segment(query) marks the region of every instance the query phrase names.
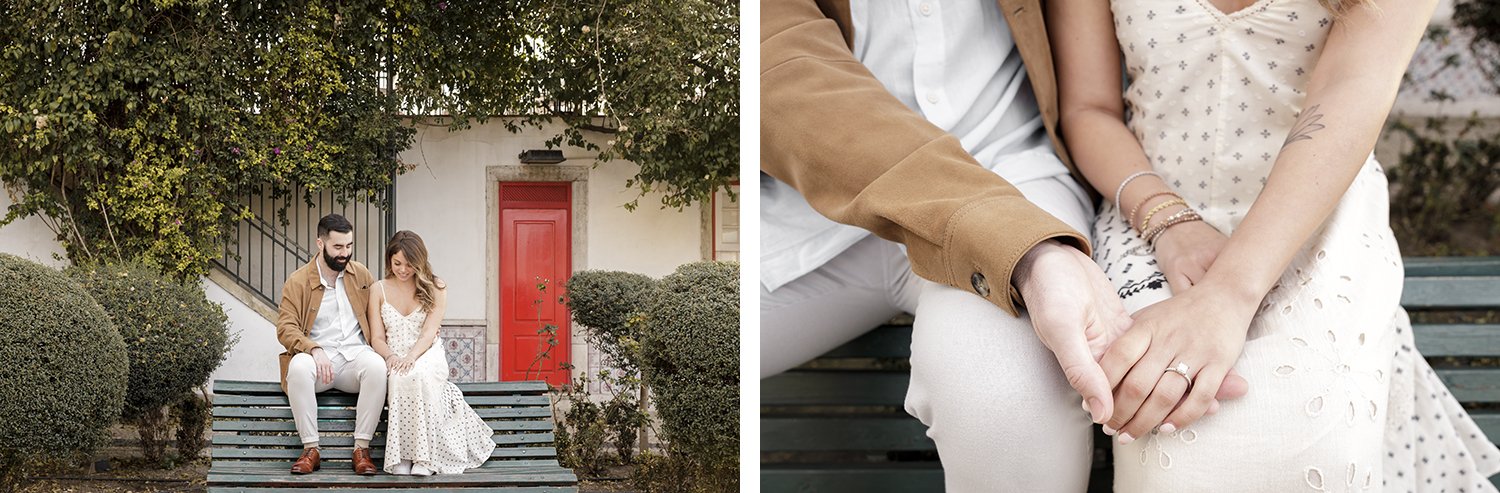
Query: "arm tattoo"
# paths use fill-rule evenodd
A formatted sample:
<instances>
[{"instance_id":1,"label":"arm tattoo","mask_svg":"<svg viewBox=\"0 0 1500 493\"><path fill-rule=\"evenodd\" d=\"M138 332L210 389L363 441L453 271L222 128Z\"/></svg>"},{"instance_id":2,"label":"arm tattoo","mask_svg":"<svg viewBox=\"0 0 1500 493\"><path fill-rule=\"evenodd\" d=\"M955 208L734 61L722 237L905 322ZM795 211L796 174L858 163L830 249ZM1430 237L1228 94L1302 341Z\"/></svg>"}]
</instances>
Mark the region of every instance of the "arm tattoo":
<instances>
[{"instance_id":1,"label":"arm tattoo","mask_svg":"<svg viewBox=\"0 0 1500 493\"><path fill-rule=\"evenodd\" d=\"M1320 105L1314 105L1303 112L1298 120L1294 125L1292 130L1283 144L1283 149L1292 143L1303 140L1312 140L1311 134L1326 127L1319 122L1324 115L1318 112Z\"/></svg>"}]
</instances>

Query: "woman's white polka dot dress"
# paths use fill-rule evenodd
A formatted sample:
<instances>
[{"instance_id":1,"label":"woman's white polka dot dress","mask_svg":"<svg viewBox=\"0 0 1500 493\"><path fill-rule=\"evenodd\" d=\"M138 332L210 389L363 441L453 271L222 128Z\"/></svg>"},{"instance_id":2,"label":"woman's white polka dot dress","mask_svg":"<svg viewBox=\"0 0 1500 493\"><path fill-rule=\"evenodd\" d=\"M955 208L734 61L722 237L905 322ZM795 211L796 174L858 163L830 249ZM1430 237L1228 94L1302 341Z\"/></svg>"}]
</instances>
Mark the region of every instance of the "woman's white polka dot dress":
<instances>
[{"instance_id":1,"label":"woman's white polka dot dress","mask_svg":"<svg viewBox=\"0 0 1500 493\"><path fill-rule=\"evenodd\" d=\"M1290 491L1495 492L1487 477L1500 470L1500 453L1462 409L1415 348L1410 324L1399 302L1404 277L1400 254L1389 227L1387 182L1372 154L1347 192L1332 215L1298 255L1260 307L1235 370L1251 384L1248 396L1224 402L1220 412L1172 434L1155 434L1115 448L1115 484L1118 491ZM1204 0L1112 1L1116 32L1130 81L1126 91L1128 124L1157 172L1216 228L1231 235L1259 194L1288 135L1303 110L1305 91L1335 17L1315 0L1263 0L1228 15ZM1105 206L1095 224L1096 261L1105 268L1131 312L1172 295L1154 259L1114 206Z\"/></svg>"},{"instance_id":2,"label":"woman's white polka dot dress","mask_svg":"<svg viewBox=\"0 0 1500 493\"><path fill-rule=\"evenodd\" d=\"M408 373L390 375L387 388L388 422L383 469L390 474L401 460L408 460L441 474L457 474L485 463L496 446L491 429L465 401L460 390L448 380L449 368L442 342L439 338L418 359ZM387 343L396 354L405 355L420 337L421 326L426 319L426 312L420 309L404 316L390 303L382 302L381 315L386 331Z\"/></svg>"}]
</instances>

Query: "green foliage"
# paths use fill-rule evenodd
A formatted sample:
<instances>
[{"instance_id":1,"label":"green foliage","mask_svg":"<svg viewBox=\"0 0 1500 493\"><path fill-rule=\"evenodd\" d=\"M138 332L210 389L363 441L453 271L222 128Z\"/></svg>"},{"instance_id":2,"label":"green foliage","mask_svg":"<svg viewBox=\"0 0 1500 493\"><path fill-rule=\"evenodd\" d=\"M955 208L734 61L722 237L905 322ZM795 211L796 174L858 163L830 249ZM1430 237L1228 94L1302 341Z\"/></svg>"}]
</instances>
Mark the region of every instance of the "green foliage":
<instances>
[{"instance_id":1,"label":"green foliage","mask_svg":"<svg viewBox=\"0 0 1500 493\"><path fill-rule=\"evenodd\" d=\"M681 266L672 274L663 279L654 299L647 309L648 323L642 342L645 379L655 395L654 401L662 423L662 436L668 443L670 459L684 462L680 466L692 471L697 491L730 491L738 489L739 329L739 264L735 262L698 262Z\"/></svg>"},{"instance_id":2,"label":"green foliage","mask_svg":"<svg viewBox=\"0 0 1500 493\"><path fill-rule=\"evenodd\" d=\"M205 396L190 393L171 408L171 417L178 425L176 437L178 456L182 461L191 461L200 455L205 445L204 434L208 429L211 417L212 405Z\"/></svg>"},{"instance_id":3,"label":"green foliage","mask_svg":"<svg viewBox=\"0 0 1500 493\"><path fill-rule=\"evenodd\" d=\"M106 442L108 429L118 418L124 401L129 365L124 342L102 307L86 291L62 273L14 256L0 253L0 361L5 361L6 371L0 371L0 492L15 487L21 466L45 459L70 459L91 453Z\"/></svg>"},{"instance_id":4,"label":"green foliage","mask_svg":"<svg viewBox=\"0 0 1500 493\"><path fill-rule=\"evenodd\" d=\"M1420 125L1396 120L1388 130L1408 137L1410 144L1387 173L1391 183L1391 207L1392 225L1406 255L1493 255L1500 251L1500 205L1495 202L1500 189L1500 128L1475 116L1457 121L1439 117L1428 117ZM1500 73L1500 0L1467 0L1455 4L1454 25L1473 34L1473 42L1466 48L1480 68L1493 76ZM1435 27L1427 36L1435 42L1450 43L1451 30ZM1452 56L1433 72L1422 76L1429 78L1457 66L1459 57ZM1447 93L1435 92L1427 97L1430 101L1451 102L1454 98ZM1500 90L1500 84L1493 84L1493 77L1491 91Z\"/></svg>"},{"instance_id":5,"label":"green foliage","mask_svg":"<svg viewBox=\"0 0 1500 493\"><path fill-rule=\"evenodd\" d=\"M554 0L537 2L534 25L538 101L570 126L548 144L554 146L565 144L599 151L601 162L623 157L642 167L628 184L643 193L662 192L661 206L679 208L709 198L715 190L727 189L739 171L739 2L724 0L631 0L611 2L578 2ZM585 131L601 131L612 135L603 147L587 142ZM626 205L634 209L636 200Z\"/></svg>"},{"instance_id":6,"label":"green foliage","mask_svg":"<svg viewBox=\"0 0 1500 493\"><path fill-rule=\"evenodd\" d=\"M136 418L149 411L156 412L164 406L175 403L204 383L225 358L229 348L228 319L219 305L208 300L201 286L176 282L139 263L114 265L93 265L70 268L67 273L101 303L124 340L130 361L129 383L122 415L127 420Z\"/></svg>"},{"instance_id":7,"label":"green foliage","mask_svg":"<svg viewBox=\"0 0 1500 493\"><path fill-rule=\"evenodd\" d=\"M584 378L573 382L563 388L561 397L567 401L568 407L558 425L556 433L557 450L559 463L565 467L574 469L582 475L598 477L604 473L608 464L604 461L603 446L607 438L607 431L603 419L603 412L600 405L591 400L587 391L588 379Z\"/></svg>"},{"instance_id":8,"label":"green foliage","mask_svg":"<svg viewBox=\"0 0 1500 493\"><path fill-rule=\"evenodd\" d=\"M567 305L575 322L587 327L586 338L589 344L605 354L611 365L629 374L639 373L639 345L641 325L638 320L646 304L654 293L656 281L643 274L615 271L590 271L576 272L566 283Z\"/></svg>"}]
</instances>

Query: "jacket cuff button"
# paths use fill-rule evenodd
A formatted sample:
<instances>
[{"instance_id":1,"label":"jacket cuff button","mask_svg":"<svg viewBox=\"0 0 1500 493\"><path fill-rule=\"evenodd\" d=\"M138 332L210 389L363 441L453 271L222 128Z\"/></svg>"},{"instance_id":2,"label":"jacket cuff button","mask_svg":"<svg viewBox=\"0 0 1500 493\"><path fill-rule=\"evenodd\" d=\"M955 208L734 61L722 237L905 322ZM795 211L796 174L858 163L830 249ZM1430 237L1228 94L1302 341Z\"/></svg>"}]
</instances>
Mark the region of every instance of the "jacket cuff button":
<instances>
[{"instance_id":1,"label":"jacket cuff button","mask_svg":"<svg viewBox=\"0 0 1500 493\"><path fill-rule=\"evenodd\" d=\"M990 290L987 284L985 277L980 272L976 272L971 275L970 281L975 293L982 297L988 298L990 294Z\"/></svg>"}]
</instances>

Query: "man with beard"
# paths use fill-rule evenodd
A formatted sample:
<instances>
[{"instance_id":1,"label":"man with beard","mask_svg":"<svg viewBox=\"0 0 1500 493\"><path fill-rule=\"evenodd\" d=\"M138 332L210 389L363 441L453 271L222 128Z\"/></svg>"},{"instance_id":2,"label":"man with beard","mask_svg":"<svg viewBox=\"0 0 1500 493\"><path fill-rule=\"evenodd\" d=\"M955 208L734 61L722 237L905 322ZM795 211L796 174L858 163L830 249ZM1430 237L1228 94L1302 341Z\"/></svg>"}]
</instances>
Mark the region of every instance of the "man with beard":
<instances>
[{"instance_id":1,"label":"man with beard","mask_svg":"<svg viewBox=\"0 0 1500 493\"><path fill-rule=\"evenodd\" d=\"M342 215L330 214L319 220L316 243L319 253L312 262L291 274L284 284L277 323L278 339L288 350L280 355L282 386L287 395L304 451L291 467L293 474L306 474L320 469L320 460L316 393L332 389L358 394L354 435L353 468L358 475L374 475L377 469L370 457L369 444L378 423L385 399L387 380L387 364L369 345L369 326L366 313L372 276L361 263L350 260L354 245L353 226Z\"/></svg>"}]
</instances>

